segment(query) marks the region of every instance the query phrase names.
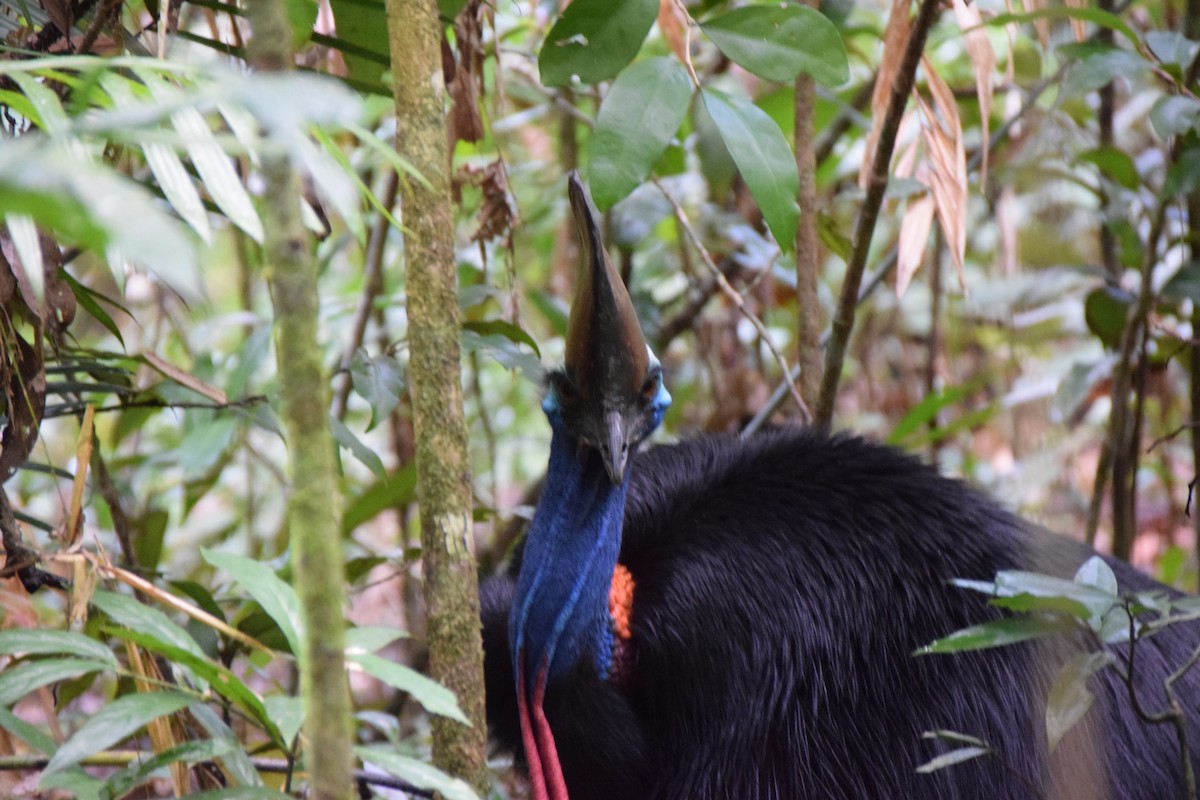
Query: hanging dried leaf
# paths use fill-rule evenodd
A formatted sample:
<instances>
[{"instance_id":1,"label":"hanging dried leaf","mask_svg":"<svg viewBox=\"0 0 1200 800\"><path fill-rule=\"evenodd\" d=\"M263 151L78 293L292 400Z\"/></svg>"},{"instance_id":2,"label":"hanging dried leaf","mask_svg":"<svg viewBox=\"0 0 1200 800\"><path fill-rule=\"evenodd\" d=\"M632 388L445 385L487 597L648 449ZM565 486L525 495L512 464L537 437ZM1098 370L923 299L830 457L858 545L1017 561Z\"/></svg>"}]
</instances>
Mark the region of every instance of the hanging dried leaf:
<instances>
[{"instance_id":1,"label":"hanging dried leaf","mask_svg":"<svg viewBox=\"0 0 1200 800\"><path fill-rule=\"evenodd\" d=\"M934 199L931 194L927 193L916 199L910 199L901 222L898 248L896 286L896 295L902 297L915 274L921 265L925 251L935 209Z\"/></svg>"},{"instance_id":2,"label":"hanging dried leaf","mask_svg":"<svg viewBox=\"0 0 1200 800\"><path fill-rule=\"evenodd\" d=\"M186 387L219 404L227 404L228 398L224 391L207 383L150 352L145 352L142 356L146 363L159 372L179 384Z\"/></svg>"},{"instance_id":3,"label":"hanging dried leaf","mask_svg":"<svg viewBox=\"0 0 1200 800\"><path fill-rule=\"evenodd\" d=\"M478 142L484 135L482 118L479 108L483 57L482 28L479 12L479 3L475 2L463 10L455 19L455 36L457 59L443 39L443 66L451 107L448 119L450 141Z\"/></svg>"},{"instance_id":4,"label":"hanging dried leaf","mask_svg":"<svg viewBox=\"0 0 1200 800\"><path fill-rule=\"evenodd\" d=\"M1034 18L1034 27L1041 46L1044 50L1049 47L1049 19L1045 17ZM1025 12L1032 13L1049 8L1049 0L1024 0Z\"/></svg>"},{"instance_id":5,"label":"hanging dried leaf","mask_svg":"<svg viewBox=\"0 0 1200 800\"><path fill-rule=\"evenodd\" d=\"M6 481L29 456L37 440L45 406L46 382L43 359L41 329L35 326L33 330L34 344L27 342L15 328L10 317L4 316L0 318L0 328L3 334L3 346L0 353L0 380L3 384L8 419L0 439L0 482Z\"/></svg>"},{"instance_id":6,"label":"hanging dried leaf","mask_svg":"<svg viewBox=\"0 0 1200 800\"><path fill-rule=\"evenodd\" d=\"M1001 273L1006 276L1012 276L1017 273L1019 264L1016 191L1011 185L1006 185L1002 190L996 202L995 211L995 221L999 235L999 248L998 257Z\"/></svg>"},{"instance_id":7,"label":"hanging dried leaf","mask_svg":"<svg viewBox=\"0 0 1200 800\"><path fill-rule=\"evenodd\" d=\"M508 245L515 219L515 215L509 200L506 168L502 160L497 159L480 169L469 165L460 170L460 182L477 186L482 191L483 199L476 216L478 227L471 237L472 241L479 242L503 237L503 242Z\"/></svg>"},{"instance_id":8,"label":"hanging dried leaf","mask_svg":"<svg viewBox=\"0 0 1200 800\"><path fill-rule=\"evenodd\" d=\"M916 99L923 116L923 133L930 160L930 185L939 220L953 258L961 289L966 292L964 264L966 232L967 173L962 129L956 102L949 87L927 59L923 57L923 66L934 103L932 108L918 94Z\"/></svg>"},{"instance_id":9,"label":"hanging dried leaf","mask_svg":"<svg viewBox=\"0 0 1200 800\"><path fill-rule=\"evenodd\" d=\"M893 86L910 36L911 24L909 13L910 0L893 0L888 23L883 39L883 52L876 78L870 107L872 126L865 139L865 149L858 180L859 186L865 189L869 180L875 151Z\"/></svg>"},{"instance_id":10,"label":"hanging dried leaf","mask_svg":"<svg viewBox=\"0 0 1200 800\"><path fill-rule=\"evenodd\" d=\"M996 56L990 41L982 27L982 20L976 4L968 5L962 0L951 0L955 17L964 33L966 45L976 76L976 90L980 109L982 158L979 183L981 192L985 189L989 162L990 116L993 103L994 89L994 75L996 67Z\"/></svg>"},{"instance_id":11,"label":"hanging dried leaf","mask_svg":"<svg viewBox=\"0 0 1200 800\"><path fill-rule=\"evenodd\" d=\"M1070 19L1071 29L1076 42L1081 43L1085 41L1087 36L1087 31L1086 22L1080 18L1073 16ZM1084 9L1090 7L1089 0L1066 0L1066 5L1071 8L1076 9Z\"/></svg>"},{"instance_id":12,"label":"hanging dried leaf","mask_svg":"<svg viewBox=\"0 0 1200 800\"><path fill-rule=\"evenodd\" d=\"M687 63L685 28L687 24L687 19L676 0L660 0L657 20L659 29L671 50L682 63Z\"/></svg>"}]
</instances>

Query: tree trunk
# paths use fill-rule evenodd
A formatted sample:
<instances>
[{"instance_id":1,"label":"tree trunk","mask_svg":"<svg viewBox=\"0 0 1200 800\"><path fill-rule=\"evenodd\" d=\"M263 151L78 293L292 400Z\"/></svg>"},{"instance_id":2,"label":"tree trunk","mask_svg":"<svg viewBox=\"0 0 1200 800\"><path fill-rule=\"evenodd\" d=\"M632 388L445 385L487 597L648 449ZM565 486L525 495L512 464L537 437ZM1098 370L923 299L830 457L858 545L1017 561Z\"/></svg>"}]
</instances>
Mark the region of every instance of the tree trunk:
<instances>
[{"instance_id":1,"label":"tree trunk","mask_svg":"<svg viewBox=\"0 0 1200 800\"><path fill-rule=\"evenodd\" d=\"M264 268L270 282L275 318L276 350L281 390L282 414L287 438L291 484L288 506L289 537L293 551L294 580L305 624L301 667L301 687L306 709L305 762L313 798L348 800L354 796L351 707L344 661L344 580L339 515L333 441L329 426L329 391L317 335L318 303L316 285L317 270L312 244L300 217L300 183L286 156L266 151L261 159L264 190ZM245 7L254 33L247 50L251 64L259 71L286 70L292 68L291 34L282 0L256 0Z\"/></svg>"},{"instance_id":2,"label":"tree trunk","mask_svg":"<svg viewBox=\"0 0 1200 800\"><path fill-rule=\"evenodd\" d=\"M439 716L433 719L434 763L445 772L463 777L483 793L487 787L482 655L472 521L472 501L460 365L460 333L445 104L440 45L441 31L436 0L387 0L387 7L394 94L397 107L397 150L429 183L409 179L401 180L401 205L405 236L404 247L410 359L410 389L413 406L431 676L455 692L471 728Z\"/></svg>"}]
</instances>

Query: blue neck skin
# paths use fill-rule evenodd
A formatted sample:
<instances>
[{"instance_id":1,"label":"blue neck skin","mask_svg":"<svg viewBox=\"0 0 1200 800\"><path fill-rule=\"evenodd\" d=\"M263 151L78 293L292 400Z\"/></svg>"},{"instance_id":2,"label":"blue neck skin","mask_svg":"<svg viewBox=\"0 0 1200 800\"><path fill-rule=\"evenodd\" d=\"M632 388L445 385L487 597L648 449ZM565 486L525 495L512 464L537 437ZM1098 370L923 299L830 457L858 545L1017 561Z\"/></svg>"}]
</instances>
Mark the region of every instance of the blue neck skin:
<instances>
[{"instance_id":1,"label":"blue neck skin","mask_svg":"<svg viewBox=\"0 0 1200 800\"><path fill-rule=\"evenodd\" d=\"M531 693L543 668L547 669L547 684L568 671L589 654L600 678L608 677L614 640L609 623L608 599L612 577L619 552L628 478L619 486L612 484L596 449L579 445L578 439L566 431L552 405L545 406L553 429L546 481L527 538L509 628L515 670L522 653L525 659L526 691Z\"/></svg>"}]
</instances>

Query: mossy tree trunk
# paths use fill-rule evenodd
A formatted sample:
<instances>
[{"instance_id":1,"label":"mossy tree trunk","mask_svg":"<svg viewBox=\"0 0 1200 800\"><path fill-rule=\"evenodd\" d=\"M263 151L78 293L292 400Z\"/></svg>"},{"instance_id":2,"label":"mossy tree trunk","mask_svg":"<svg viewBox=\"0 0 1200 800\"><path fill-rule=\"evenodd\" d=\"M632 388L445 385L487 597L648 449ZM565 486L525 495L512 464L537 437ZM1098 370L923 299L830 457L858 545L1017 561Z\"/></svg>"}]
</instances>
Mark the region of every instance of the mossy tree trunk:
<instances>
[{"instance_id":1,"label":"mossy tree trunk","mask_svg":"<svg viewBox=\"0 0 1200 800\"><path fill-rule=\"evenodd\" d=\"M317 336L318 299L313 244L300 219L300 181L285 155L264 153L262 163L264 186L263 222L265 234L264 263L274 306L276 347L283 418L287 439L291 483L288 505L289 536L293 554L294 580L305 623L301 682L306 711L304 752L312 799L347 800L354 797L351 706L344 662L344 576L337 504L329 500L338 496L332 438L329 426L329 392ZM254 33L247 49L251 65L260 72L292 68L291 34L282 0L255 0L245 6Z\"/></svg>"},{"instance_id":2,"label":"mossy tree trunk","mask_svg":"<svg viewBox=\"0 0 1200 800\"><path fill-rule=\"evenodd\" d=\"M400 198L405 235L404 250L410 360L410 390L413 403L430 668L430 675L454 691L472 727L443 718L433 719L434 763L444 771L464 778L482 792L487 786L482 654L472 520L472 500L461 382L459 313L445 103L440 44L441 31L436 0L386 0L397 119L397 149L429 183L402 179Z\"/></svg>"}]
</instances>

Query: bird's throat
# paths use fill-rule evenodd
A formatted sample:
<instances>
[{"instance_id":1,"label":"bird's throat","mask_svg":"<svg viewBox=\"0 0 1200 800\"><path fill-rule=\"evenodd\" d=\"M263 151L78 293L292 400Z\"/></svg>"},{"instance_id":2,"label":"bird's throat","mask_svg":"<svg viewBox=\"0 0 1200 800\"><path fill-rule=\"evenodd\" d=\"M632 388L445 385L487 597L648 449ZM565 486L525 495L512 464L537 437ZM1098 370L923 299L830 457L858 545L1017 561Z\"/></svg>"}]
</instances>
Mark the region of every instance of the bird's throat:
<instances>
[{"instance_id":1,"label":"bird's throat","mask_svg":"<svg viewBox=\"0 0 1200 800\"><path fill-rule=\"evenodd\" d=\"M621 485L613 485L596 450L580 446L575 438L562 431L554 431L545 485L527 539L509 628L514 662L523 656L527 670L525 692L531 692L534 678L544 669L550 683L585 659L590 660L601 677L606 677L610 664L613 642L609 614L609 593L619 551L628 477Z\"/></svg>"}]
</instances>

